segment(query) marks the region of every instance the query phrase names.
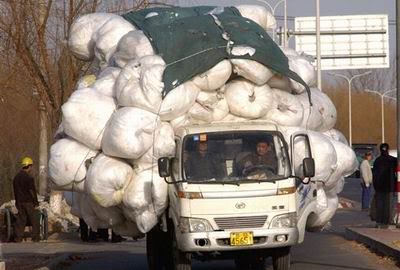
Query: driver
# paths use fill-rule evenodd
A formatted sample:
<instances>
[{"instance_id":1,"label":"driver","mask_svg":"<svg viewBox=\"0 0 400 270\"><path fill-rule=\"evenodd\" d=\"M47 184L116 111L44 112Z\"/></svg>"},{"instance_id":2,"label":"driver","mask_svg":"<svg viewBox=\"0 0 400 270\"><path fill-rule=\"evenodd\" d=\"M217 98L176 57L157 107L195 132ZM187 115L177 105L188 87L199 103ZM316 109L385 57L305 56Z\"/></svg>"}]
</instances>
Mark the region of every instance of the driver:
<instances>
[{"instance_id":1,"label":"driver","mask_svg":"<svg viewBox=\"0 0 400 270\"><path fill-rule=\"evenodd\" d=\"M273 152L272 147L270 142L264 139L261 140L256 143L256 149L255 153L251 153L246 156L239 161L237 165L238 165L238 174L245 176L252 172L257 171L257 166L259 169L259 171L265 172L266 169L270 170L270 173L277 174L277 161L276 156Z\"/></svg>"}]
</instances>

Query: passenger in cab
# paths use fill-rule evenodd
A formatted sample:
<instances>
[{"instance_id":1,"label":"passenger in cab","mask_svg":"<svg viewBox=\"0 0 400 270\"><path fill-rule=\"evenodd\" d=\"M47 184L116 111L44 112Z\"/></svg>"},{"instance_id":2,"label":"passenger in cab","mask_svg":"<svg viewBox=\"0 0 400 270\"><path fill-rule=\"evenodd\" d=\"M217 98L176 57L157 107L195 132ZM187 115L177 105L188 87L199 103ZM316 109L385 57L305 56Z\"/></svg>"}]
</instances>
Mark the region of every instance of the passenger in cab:
<instances>
[{"instance_id":1,"label":"passenger in cab","mask_svg":"<svg viewBox=\"0 0 400 270\"><path fill-rule=\"evenodd\" d=\"M185 169L186 179L189 180L203 180L215 178L216 179L223 177L226 175L224 166L218 157L215 153L210 153L208 147L207 141L202 141L197 144L197 151L191 153L187 153L187 159L184 165Z\"/></svg>"}]
</instances>

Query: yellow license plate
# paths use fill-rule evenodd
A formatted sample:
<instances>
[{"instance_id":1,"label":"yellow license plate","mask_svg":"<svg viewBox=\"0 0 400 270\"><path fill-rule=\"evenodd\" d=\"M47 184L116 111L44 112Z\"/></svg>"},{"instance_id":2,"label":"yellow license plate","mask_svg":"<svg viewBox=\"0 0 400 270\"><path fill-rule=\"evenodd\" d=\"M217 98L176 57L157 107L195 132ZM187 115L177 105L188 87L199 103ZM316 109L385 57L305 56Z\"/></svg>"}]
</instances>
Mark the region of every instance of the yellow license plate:
<instances>
[{"instance_id":1,"label":"yellow license plate","mask_svg":"<svg viewBox=\"0 0 400 270\"><path fill-rule=\"evenodd\" d=\"M241 246L252 245L253 243L253 232L232 232L230 235L230 245L233 246Z\"/></svg>"}]
</instances>

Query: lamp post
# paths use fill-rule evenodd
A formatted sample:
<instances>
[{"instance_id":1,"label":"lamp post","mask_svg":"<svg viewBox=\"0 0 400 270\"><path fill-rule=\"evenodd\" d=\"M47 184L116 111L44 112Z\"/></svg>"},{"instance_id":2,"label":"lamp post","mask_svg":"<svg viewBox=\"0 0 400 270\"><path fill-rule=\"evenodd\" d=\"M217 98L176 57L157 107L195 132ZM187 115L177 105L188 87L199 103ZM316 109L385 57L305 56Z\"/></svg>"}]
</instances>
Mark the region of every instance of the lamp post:
<instances>
[{"instance_id":1,"label":"lamp post","mask_svg":"<svg viewBox=\"0 0 400 270\"><path fill-rule=\"evenodd\" d=\"M348 92L349 106L348 104L349 110L349 142L350 148L352 145L352 119L351 114L352 116L351 95L351 84L354 79L371 73L371 71L369 71L364 73L355 75L350 78L344 75L336 73L328 73L328 74L345 79L348 83Z\"/></svg>"},{"instance_id":2,"label":"lamp post","mask_svg":"<svg viewBox=\"0 0 400 270\"><path fill-rule=\"evenodd\" d=\"M286 47L287 39L286 41L287 27L287 15L286 0L282 0L278 2L273 6L266 1L264 0L257 0L255 1L261 2L265 4L269 7L271 11L273 16L275 17L275 13L276 9L279 5L279 4L284 3L284 33L283 46ZM272 32L272 38L275 42L275 29L273 29Z\"/></svg>"},{"instance_id":3,"label":"lamp post","mask_svg":"<svg viewBox=\"0 0 400 270\"><path fill-rule=\"evenodd\" d=\"M368 92L376 94L380 96L381 98L381 124L382 132L381 130L382 138L382 143L386 142L385 141L385 125L384 108L384 98L385 96L389 98L392 98L385 95L388 94L388 93L396 91L398 89L394 89L388 90L382 93L376 91L368 90L370 89L365 89L366 92Z\"/></svg>"}]
</instances>

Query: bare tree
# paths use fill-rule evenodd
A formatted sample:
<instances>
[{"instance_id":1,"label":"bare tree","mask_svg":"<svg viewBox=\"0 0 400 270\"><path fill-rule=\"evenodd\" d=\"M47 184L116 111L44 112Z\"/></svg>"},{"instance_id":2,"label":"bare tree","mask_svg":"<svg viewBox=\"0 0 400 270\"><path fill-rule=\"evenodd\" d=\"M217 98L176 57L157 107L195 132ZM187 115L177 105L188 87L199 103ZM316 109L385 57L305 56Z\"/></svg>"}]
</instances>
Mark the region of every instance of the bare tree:
<instances>
[{"instance_id":1,"label":"bare tree","mask_svg":"<svg viewBox=\"0 0 400 270\"><path fill-rule=\"evenodd\" d=\"M396 65L394 57L390 63L390 67L382 69L369 69L371 70L360 69L346 70L340 73L350 78L355 75L361 74L367 71L372 71L368 76L362 76L358 78L352 82L352 88L354 91L368 89L379 92L384 92L387 90L396 88ZM342 86L347 87L346 81L341 80L335 80Z\"/></svg>"},{"instance_id":2,"label":"bare tree","mask_svg":"<svg viewBox=\"0 0 400 270\"><path fill-rule=\"evenodd\" d=\"M148 0L115 0L111 1L89 0L0 0L0 82L2 86L0 90L0 100L10 92L19 93L15 97L23 97L28 100L35 96L37 108L41 107L46 116L50 135L58 127L61 117L61 107L73 91L79 78L87 72L92 63L79 61L71 54L67 47L68 35L73 22L79 15L101 11L107 11L121 13L146 7L151 4ZM15 157L11 157L13 163L15 168ZM4 146L10 143L4 141Z\"/></svg>"}]
</instances>

